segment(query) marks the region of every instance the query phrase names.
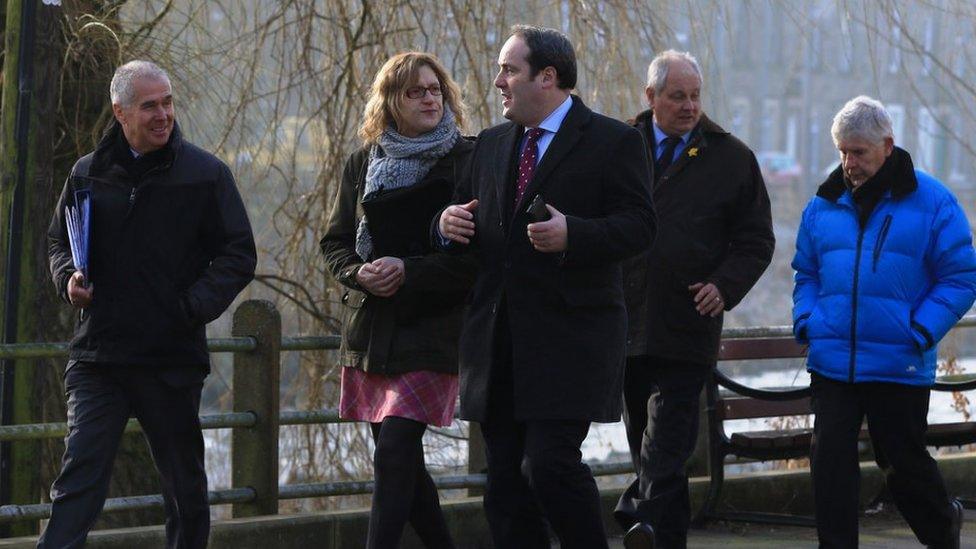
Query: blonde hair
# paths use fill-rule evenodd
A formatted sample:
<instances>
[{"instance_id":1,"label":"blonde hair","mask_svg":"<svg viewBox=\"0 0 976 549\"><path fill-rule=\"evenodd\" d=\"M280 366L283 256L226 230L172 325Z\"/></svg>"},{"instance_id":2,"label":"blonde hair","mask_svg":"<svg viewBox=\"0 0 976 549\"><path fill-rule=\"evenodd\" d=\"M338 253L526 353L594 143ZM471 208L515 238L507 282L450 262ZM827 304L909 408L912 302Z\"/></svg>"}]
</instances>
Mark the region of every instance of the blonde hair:
<instances>
[{"instance_id":1,"label":"blonde hair","mask_svg":"<svg viewBox=\"0 0 976 549\"><path fill-rule=\"evenodd\" d=\"M395 123L400 114L405 90L417 81L420 68L426 65L434 72L440 84L443 102L450 107L454 114L455 122L459 128L463 127L466 107L461 97L460 88L447 72L441 63L434 55L422 52L403 52L395 55L385 62L374 78L366 106L364 110L363 121L358 132L360 137L368 144L375 143L386 128Z\"/></svg>"}]
</instances>

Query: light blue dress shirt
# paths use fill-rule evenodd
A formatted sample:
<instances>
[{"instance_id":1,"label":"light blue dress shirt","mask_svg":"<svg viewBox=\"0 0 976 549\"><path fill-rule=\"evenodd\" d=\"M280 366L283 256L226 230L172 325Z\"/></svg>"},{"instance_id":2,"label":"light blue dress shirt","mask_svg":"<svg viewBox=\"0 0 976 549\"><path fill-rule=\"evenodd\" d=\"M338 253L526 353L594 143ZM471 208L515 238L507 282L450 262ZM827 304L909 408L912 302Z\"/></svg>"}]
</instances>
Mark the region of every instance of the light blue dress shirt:
<instances>
[{"instance_id":1,"label":"light blue dress shirt","mask_svg":"<svg viewBox=\"0 0 976 549\"><path fill-rule=\"evenodd\" d=\"M655 147L655 160L659 159L664 150L664 146L663 141L669 136L662 131L655 122L652 124L656 142ZM672 162L680 156L690 140L691 131L690 131L680 136L681 141L676 145Z\"/></svg>"},{"instance_id":2,"label":"light blue dress shirt","mask_svg":"<svg viewBox=\"0 0 976 549\"><path fill-rule=\"evenodd\" d=\"M572 106L572 97L569 96L539 124L538 128L545 130L544 134L536 141L538 152L536 166L540 162ZM530 128L525 128L519 150L523 150L527 141L526 134Z\"/></svg>"},{"instance_id":3,"label":"light blue dress shirt","mask_svg":"<svg viewBox=\"0 0 976 549\"><path fill-rule=\"evenodd\" d=\"M536 143L538 151L536 165L540 162L572 106L572 96L567 96L566 100L555 109L540 123L538 127L546 131L539 138ZM438 225L435 229L441 248L447 248L452 242L440 233L440 229ZM526 135L530 128L525 128L523 134L519 148L520 152L525 146L527 140Z\"/></svg>"}]
</instances>

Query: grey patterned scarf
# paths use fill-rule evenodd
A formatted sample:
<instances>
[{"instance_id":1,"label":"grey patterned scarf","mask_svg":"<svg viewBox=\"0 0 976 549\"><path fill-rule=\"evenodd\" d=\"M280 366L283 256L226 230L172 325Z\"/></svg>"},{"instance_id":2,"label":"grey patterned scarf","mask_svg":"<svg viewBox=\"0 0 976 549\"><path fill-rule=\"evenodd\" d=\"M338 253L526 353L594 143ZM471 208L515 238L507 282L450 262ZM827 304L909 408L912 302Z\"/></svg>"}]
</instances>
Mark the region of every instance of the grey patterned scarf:
<instances>
[{"instance_id":1,"label":"grey patterned scarf","mask_svg":"<svg viewBox=\"0 0 976 549\"><path fill-rule=\"evenodd\" d=\"M413 138L403 136L391 127L386 128L375 145L370 149L363 193L364 198L378 191L384 191L412 186L422 180L436 162L450 151L461 135L455 121L454 115L448 104L444 103L442 120L432 131ZM355 250L364 261L370 261L373 247L366 217L360 219L357 230Z\"/></svg>"}]
</instances>

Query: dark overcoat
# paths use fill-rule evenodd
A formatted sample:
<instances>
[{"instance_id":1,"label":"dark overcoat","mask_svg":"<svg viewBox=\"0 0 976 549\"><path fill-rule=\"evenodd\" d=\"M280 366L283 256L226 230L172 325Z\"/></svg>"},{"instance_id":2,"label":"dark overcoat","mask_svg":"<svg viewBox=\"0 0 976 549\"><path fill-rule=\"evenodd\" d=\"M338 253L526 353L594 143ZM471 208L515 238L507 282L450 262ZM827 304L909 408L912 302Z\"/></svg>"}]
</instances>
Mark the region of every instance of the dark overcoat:
<instances>
[{"instance_id":1,"label":"dark overcoat","mask_svg":"<svg viewBox=\"0 0 976 549\"><path fill-rule=\"evenodd\" d=\"M703 115L684 151L659 178L652 192L658 220L656 240L648 253L628 261L624 272L629 316L628 356L647 355L706 364L716 362L724 316L710 317L698 314L688 286L700 282L713 282L723 296L726 311L737 305L764 272L772 257L774 246L769 197L755 156L746 145ZM651 112L646 110L638 116L635 124L649 145L655 143Z\"/></svg>"},{"instance_id":2,"label":"dark overcoat","mask_svg":"<svg viewBox=\"0 0 976 549\"><path fill-rule=\"evenodd\" d=\"M481 262L460 344L461 414L466 419L484 422L494 357L499 308L504 306L511 334L516 420L562 419L610 422L619 420L627 320L621 281L621 260L647 249L654 235L654 216L648 190L650 174L646 150L638 130L591 111L574 95L573 104L536 169L521 206L514 208L515 168L524 127L510 122L485 130L478 137L468 176L460 182L454 204L478 198L475 239L469 246ZM525 227L529 221L524 205L537 194L567 217L568 249L562 254L537 252L530 244Z\"/></svg>"}]
</instances>

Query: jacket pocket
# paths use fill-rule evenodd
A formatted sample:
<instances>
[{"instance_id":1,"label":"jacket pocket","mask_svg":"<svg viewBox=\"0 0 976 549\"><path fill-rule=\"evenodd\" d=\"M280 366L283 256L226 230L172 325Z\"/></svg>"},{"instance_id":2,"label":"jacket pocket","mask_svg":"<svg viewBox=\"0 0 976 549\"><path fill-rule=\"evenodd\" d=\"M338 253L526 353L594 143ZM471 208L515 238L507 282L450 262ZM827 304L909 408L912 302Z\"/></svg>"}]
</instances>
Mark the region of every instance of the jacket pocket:
<instances>
[{"instance_id":1,"label":"jacket pocket","mask_svg":"<svg viewBox=\"0 0 976 549\"><path fill-rule=\"evenodd\" d=\"M935 341L931 333L922 325L912 320L910 323L910 329L913 342L920 353L923 353L935 346Z\"/></svg>"},{"instance_id":2,"label":"jacket pocket","mask_svg":"<svg viewBox=\"0 0 976 549\"><path fill-rule=\"evenodd\" d=\"M623 306L624 298L620 275L614 276L602 269L596 269L574 270L570 269L560 271L558 278L558 292L564 305L570 308L586 308Z\"/></svg>"},{"instance_id":3,"label":"jacket pocket","mask_svg":"<svg viewBox=\"0 0 976 549\"><path fill-rule=\"evenodd\" d=\"M873 251L872 272L877 272L878 261L892 222L892 214L887 214L885 218L874 247Z\"/></svg>"},{"instance_id":4,"label":"jacket pocket","mask_svg":"<svg viewBox=\"0 0 976 549\"><path fill-rule=\"evenodd\" d=\"M817 338L823 337L826 333L821 321L820 304L816 303L810 313L806 316L805 323L803 326L803 334L807 342Z\"/></svg>"},{"instance_id":5,"label":"jacket pocket","mask_svg":"<svg viewBox=\"0 0 976 549\"><path fill-rule=\"evenodd\" d=\"M138 269L145 284L143 292L136 289L130 297L128 305L131 313L142 317L130 327L134 329L142 329L153 332L162 331L175 334L183 334L197 327L190 318L188 312L184 307L183 300L184 293L169 276L161 270L145 265ZM148 323L140 328L139 323Z\"/></svg>"},{"instance_id":6,"label":"jacket pocket","mask_svg":"<svg viewBox=\"0 0 976 549\"><path fill-rule=\"evenodd\" d=\"M579 288L577 289L562 289L561 294L564 303L570 308L611 307L622 304L623 300L620 292L616 291L612 288Z\"/></svg>"},{"instance_id":7,"label":"jacket pocket","mask_svg":"<svg viewBox=\"0 0 976 549\"><path fill-rule=\"evenodd\" d=\"M692 296L690 292L686 295L670 293L667 299L667 311L665 315L665 323L673 330L682 332L701 333L710 333L719 329L722 318L722 313L714 317L699 314L697 310Z\"/></svg>"},{"instance_id":8,"label":"jacket pocket","mask_svg":"<svg viewBox=\"0 0 976 549\"><path fill-rule=\"evenodd\" d=\"M367 293L348 289L343 295L341 299L343 307L341 335L347 349L358 352L365 352L369 346L372 311L369 306Z\"/></svg>"}]
</instances>

